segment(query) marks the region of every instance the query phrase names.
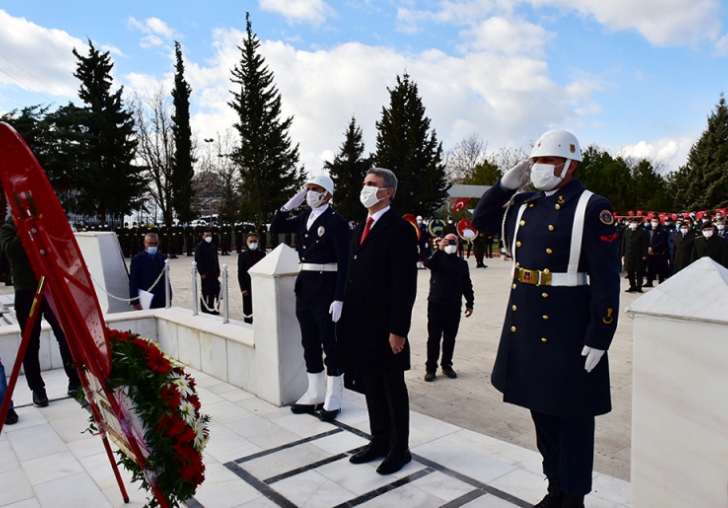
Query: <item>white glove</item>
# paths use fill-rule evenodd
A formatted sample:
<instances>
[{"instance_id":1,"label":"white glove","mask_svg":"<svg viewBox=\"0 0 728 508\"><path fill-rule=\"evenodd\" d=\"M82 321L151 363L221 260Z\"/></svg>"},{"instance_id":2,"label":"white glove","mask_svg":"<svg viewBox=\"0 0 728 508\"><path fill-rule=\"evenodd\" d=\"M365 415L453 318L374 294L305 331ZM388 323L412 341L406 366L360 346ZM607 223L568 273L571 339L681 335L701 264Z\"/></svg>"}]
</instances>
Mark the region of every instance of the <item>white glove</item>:
<instances>
[{"instance_id":1,"label":"white glove","mask_svg":"<svg viewBox=\"0 0 728 508\"><path fill-rule=\"evenodd\" d=\"M338 322L341 316L343 305L343 301L333 301L329 308L329 312L334 323Z\"/></svg>"},{"instance_id":2,"label":"white glove","mask_svg":"<svg viewBox=\"0 0 728 508\"><path fill-rule=\"evenodd\" d=\"M605 350L596 349L585 345L581 353L582 356L586 356L585 369L587 372L591 372L596 366L605 352Z\"/></svg>"},{"instance_id":3,"label":"white glove","mask_svg":"<svg viewBox=\"0 0 728 508\"><path fill-rule=\"evenodd\" d=\"M532 165L531 160L527 159L520 162L508 170L503 176L500 181L503 188L511 190L518 189L524 181Z\"/></svg>"},{"instance_id":4,"label":"white glove","mask_svg":"<svg viewBox=\"0 0 728 508\"><path fill-rule=\"evenodd\" d=\"M282 211L291 211L299 207L305 200L307 190L305 187L300 191L284 205L283 204Z\"/></svg>"}]
</instances>

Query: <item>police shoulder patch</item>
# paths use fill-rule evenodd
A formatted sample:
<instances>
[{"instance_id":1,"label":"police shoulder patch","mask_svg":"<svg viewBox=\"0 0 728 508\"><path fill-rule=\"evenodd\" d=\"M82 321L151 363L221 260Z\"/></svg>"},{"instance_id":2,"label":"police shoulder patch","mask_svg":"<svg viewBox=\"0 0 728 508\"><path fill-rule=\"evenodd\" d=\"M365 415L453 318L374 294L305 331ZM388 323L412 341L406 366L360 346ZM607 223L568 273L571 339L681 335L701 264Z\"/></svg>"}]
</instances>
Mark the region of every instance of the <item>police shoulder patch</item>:
<instances>
[{"instance_id":1,"label":"police shoulder patch","mask_svg":"<svg viewBox=\"0 0 728 508\"><path fill-rule=\"evenodd\" d=\"M614 219L613 215L610 211L605 209L605 210L601 211L599 215L599 218L602 223L606 225L613 225L614 223Z\"/></svg>"}]
</instances>

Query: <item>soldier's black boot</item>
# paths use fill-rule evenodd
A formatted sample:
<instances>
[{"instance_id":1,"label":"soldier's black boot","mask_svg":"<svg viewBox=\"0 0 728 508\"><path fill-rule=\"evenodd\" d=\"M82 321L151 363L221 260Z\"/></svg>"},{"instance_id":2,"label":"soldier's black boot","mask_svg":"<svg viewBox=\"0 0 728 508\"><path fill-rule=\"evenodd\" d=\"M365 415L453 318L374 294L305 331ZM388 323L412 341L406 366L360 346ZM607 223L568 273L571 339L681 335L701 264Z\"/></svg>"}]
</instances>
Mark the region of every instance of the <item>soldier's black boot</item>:
<instances>
[{"instance_id":1,"label":"soldier's black boot","mask_svg":"<svg viewBox=\"0 0 728 508\"><path fill-rule=\"evenodd\" d=\"M560 489L560 483L558 478L548 478L549 483L547 495L537 504L532 508L561 508L566 505L562 504L566 496Z\"/></svg>"},{"instance_id":2,"label":"soldier's black boot","mask_svg":"<svg viewBox=\"0 0 728 508\"><path fill-rule=\"evenodd\" d=\"M584 501L584 496L579 497L571 496L567 494L564 494L563 500L560 506L562 508L585 508Z\"/></svg>"}]
</instances>

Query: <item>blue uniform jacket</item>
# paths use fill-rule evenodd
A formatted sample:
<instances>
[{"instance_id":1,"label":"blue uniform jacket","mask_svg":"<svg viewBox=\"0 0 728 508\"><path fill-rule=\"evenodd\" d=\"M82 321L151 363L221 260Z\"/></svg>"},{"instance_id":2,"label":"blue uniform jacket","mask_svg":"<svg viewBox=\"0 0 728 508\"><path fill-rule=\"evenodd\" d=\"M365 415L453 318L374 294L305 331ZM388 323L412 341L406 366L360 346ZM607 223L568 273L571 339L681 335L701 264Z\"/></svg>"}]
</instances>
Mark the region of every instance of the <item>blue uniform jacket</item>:
<instances>
[{"instance_id":1,"label":"blue uniform jacket","mask_svg":"<svg viewBox=\"0 0 728 508\"><path fill-rule=\"evenodd\" d=\"M334 300L343 301L349 254L350 229L346 220L330 207L317 218L308 230L306 226L311 210L307 210L294 217L290 217L290 212L281 210L277 212L271 225L271 232L275 234L284 233L296 233L296 247L301 263L311 263L318 264L337 263L338 268L337 272L300 272L296 284L296 294L301 296L301 291L305 290L309 294ZM324 290L324 286L329 287L333 285L335 289L333 294L329 295L319 294L318 289Z\"/></svg>"},{"instance_id":2,"label":"blue uniform jacket","mask_svg":"<svg viewBox=\"0 0 728 508\"><path fill-rule=\"evenodd\" d=\"M620 283L617 232L609 200L593 194L586 208L583 239L578 271L588 273L590 284L579 286L540 286L513 281L498 353L492 375L493 385L504 394L504 400L546 414L567 417L592 416L609 412L611 408L608 357L606 353L591 373L584 371L585 358L580 355L584 345L607 351L616 330L619 306ZM517 239L516 261L521 268L533 270L549 269L552 273L567 272L573 222L578 200L585 188L579 180L573 180L548 198L543 192L526 192L516 195L514 202L506 211L506 239L511 246L520 204L528 204L521 218ZM503 189L499 182L486 192L480 201L473 216L473 227L487 234L500 231L505 205L515 192Z\"/></svg>"}]
</instances>

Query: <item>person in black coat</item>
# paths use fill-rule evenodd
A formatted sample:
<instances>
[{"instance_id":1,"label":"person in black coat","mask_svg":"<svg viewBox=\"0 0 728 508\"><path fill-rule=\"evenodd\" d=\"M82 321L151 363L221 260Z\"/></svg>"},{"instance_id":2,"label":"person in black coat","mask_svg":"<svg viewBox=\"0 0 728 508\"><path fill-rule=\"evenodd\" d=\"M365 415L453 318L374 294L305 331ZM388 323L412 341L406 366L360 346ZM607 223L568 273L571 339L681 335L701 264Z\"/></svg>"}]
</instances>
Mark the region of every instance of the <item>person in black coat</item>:
<instances>
[{"instance_id":1,"label":"person in black coat","mask_svg":"<svg viewBox=\"0 0 728 508\"><path fill-rule=\"evenodd\" d=\"M669 248L668 241L669 233L660 224L659 218L653 217L650 222L651 227L647 232L649 236L649 240L647 266L647 282L643 287L653 287L653 282L656 278L662 284L668 274L668 262Z\"/></svg>"},{"instance_id":2,"label":"person in black coat","mask_svg":"<svg viewBox=\"0 0 728 508\"><path fill-rule=\"evenodd\" d=\"M648 257L648 234L644 229L639 227L639 219L634 217L629 220L629 227L623 233L620 248L620 253L623 263L623 267L628 273L630 286L625 292L633 292L642 293L642 286L646 261Z\"/></svg>"},{"instance_id":3,"label":"person in black coat","mask_svg":"<svg viewBox=\"0 0 728 508\"><path fill-rule=\"evenodd\" d=\"M685 219L680 226L679 231L673 238L673 255L672 260L673 274L678 272L687 266L691 263L691 259L694 241L700 234L692 228L692 223L690 219Z\"/></svg>"},{"instance_id":4,"label":"person in black coat","mask_svg":"<svg viewBox=\"0 0 728 508\"><path fill-rule=\"evenodd\" d=\"M166 256L158 251L159 239L157 233L146 233L144 243L145 250L132 258L130 267L129 286L129 297L133 300L129 303L137 310L142 310L141 300L139 298L139 290L149 291L154 295L151 303L150 308L162 308L166 306L165 285L166 281L164 276L155 284L160 275L164 271Z\"/></svg>"},{"instance_id":5,"label":"person in black coat","mask_svg":"<svg viewBox=\"0 0 728 508\"><path fill-rule=\"evenodd\" d=\"M435 380L438 359L440 355L440 344L442 340L442 358L440 363L443 374L453 379L458 377L452 367L452 360L459 323L463 296L466 300L465 318L472 316L474 301L474 293L467 262L456 256L458 239L456 235L449 234L438 242L438 246L432 256L425 260L425 265L430 271L430 289L428 299L428 329L427 356L425 381L430 382Z\"/></svg>"},{"instance_id":6,"label":"person in black coat","mask_svg":"<svg viewBox=\"0 0 728 508\"><path fill-rule=\"evenodd\" d=\"M322 421L332 421L341 410L344 381L336 359L336 324L340 317L343 304L350 233L348 222L328 205L334 193L334 182L328 175L321 174L310 177L304 188L277 212L271 224L271 232L275 236L282 233L296 233L296 246L301 264L301 270L295 282L296 306L296 316L299 323L308 383L307 390L290 409L295 413L316 413ZM291 211L300 206L305 199L310 208L291 218ZM324 392L325 376L328 383ZM325 362L322 356L322 348L325 355Z\"/></svg>"},{"instance_id":7,"label":"person in black coat","mask_svg":"<svg viewBox=\"0 0 728 508\"><path fill-rule=\"evenodd\" d=\"M259 238L256 232L250 232L247 236L246 241L247 249L238 253L238 280L242 294L243 304L244 322L249 323L253 323L252 310L252 293L251 278L248 273L249 269L266 256L265 250L259 248Z\"/></svg>"},{"instance_id":8,"label":"person in black coat","mask_svg":"<svg viewBox=\"0 0 728 508\"><path fill-rule=\"evenodd\" d=\"M475 210L472 224L481 232L497 232L505 219L503 245L510 246L514 264L514 278L499 347L491 378L494 386L503 393L504 401L529 408L536 430L537 446L543 457L543 471L549 480L548 493L538 506L583 507L583 497L591 490L594 446L595 416L611 411L608 350L617 327L620 285L618 236L611 205L607 199L589 192L574 176L581 157L578 141L571 132L554 129L542 135L533 148L530 161L522 161L511 169L483 195ZM531 183L543 192L516 192L524 184L529 171Z\"/></svg>"},{"instance_id":9,"label":"person in black coat","mask_svg":"<svg viewBox=\"0 0 728 508\"><path fill-rule=\"evenodd\" d=\"M376 472L389 475L399 470L412 459L409 450L409 400L405 379L405 371L410 369L410 345L407 336L410 330L412 311L417 291L417 268L418 254L416 233L411 224L392 210L390 206L397 189L397 179L392 171L382 168L371 168L366 175L360 199L369 212L367 220L360 222L352 234L347 281L340 327L338 349L346 375L347 386L365 392L372 439L364 450L350 457L350 463L359 464L385 457Z\"/></svg>"},{"instance_id":10,"label":"person in black coat","mask_svg":"<svg viewBox=\"0 0 728 508\"><path fill-rule=\"evenodd\" d=\"M707 221L702 224L701 229L702 235L696 238L693 244L691 256L691 263L703 257L709 257L728 269L728 245L725 238L715 234L716 228L711 222Z\"/></svg>"},{"instance_id":11,"label":"person in black coat","mask_svg":"<svg viewBox=\"0 0 728 508\"><path fill-rule=\"evenodd\" d=\"M202 241L195 247L195 257L196 267L201 279L201 312L219 315L219 311L216 310L216 301L219 295L220 287L219 279L220 275L220 268L217 247L213 240L212 232L210 228L203 228L202 235Z\"/></svg>"}]
</instances>

